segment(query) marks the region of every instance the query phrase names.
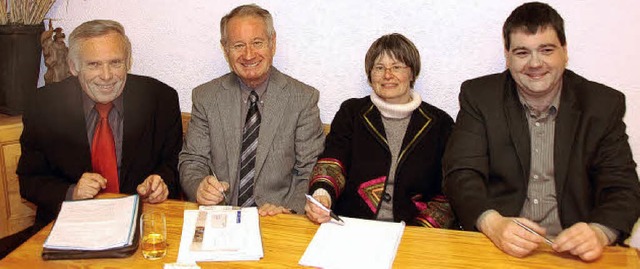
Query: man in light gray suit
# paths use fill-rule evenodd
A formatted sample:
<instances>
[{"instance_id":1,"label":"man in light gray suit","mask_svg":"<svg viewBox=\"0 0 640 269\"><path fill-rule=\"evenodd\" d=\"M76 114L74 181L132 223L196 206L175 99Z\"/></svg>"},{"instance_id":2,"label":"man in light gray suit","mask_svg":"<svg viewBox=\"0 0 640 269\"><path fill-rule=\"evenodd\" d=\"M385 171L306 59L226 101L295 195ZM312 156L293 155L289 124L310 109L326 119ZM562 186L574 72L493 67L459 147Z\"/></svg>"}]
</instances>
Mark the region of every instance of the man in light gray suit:
<instances>
[{"instance_id":1,"label":"man in light gray suit","mask_svg":"<svg viewBox=\"0 0 640 269\"><path fill-rule=\"evenodd\" d=\"M192 94L193 103L191 120L179 161L181 184L189 200L205 205L224 204L247 206L258 206L260 215L275 215L281 213L303 213L309 176L318 156L322 151L324 138L317 103L320 95L317 90L280 72L271 66L276 47L276 35L270 13L256 5L244 5L236 8L220 20L221 43L227 60L233 72L229 73L195 88Z\"/></svg>"}]
</instances>

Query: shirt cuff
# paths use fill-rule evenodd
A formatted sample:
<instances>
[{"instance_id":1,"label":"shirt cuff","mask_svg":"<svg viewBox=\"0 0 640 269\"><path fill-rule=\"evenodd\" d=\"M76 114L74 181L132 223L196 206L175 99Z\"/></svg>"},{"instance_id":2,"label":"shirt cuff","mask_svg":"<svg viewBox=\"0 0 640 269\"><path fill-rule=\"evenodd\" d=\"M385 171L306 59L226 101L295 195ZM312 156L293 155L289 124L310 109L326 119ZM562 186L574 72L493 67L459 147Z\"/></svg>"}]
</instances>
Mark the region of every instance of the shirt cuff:
<instances>
[{"instance_id":1,"label":"shirt cuff","mask_svg":"<svg viewBox=\"0 0 640 269\"><path fill-rule=\"evenodd\" d=\"M493 209L491 209L484 211L477 219L476 224L475 224L477 229L482 232L480 228L481 227L480 225L485 218L491 213L498 213L497 211Z\"/></svg>"},{"instance_id":2,"label":"shirt cuff","mask_svg":"<svg viewBox=\"0 0 640 269\"><path fill-rule=\"evenodd\" d=\"M73 194L76 184L71 184L68 189L66 193L65 200L65 201L69 201L73 200Z\"/></svg>"},{"instance_id":3,"label":"shirt cuff","mask_svg":"<svg viewBox=\"0 0 640 269\"><path fill-rule=\"evenodd\" d=\"M591 225L598 228L604 232L608 239L608 245L615 243L620 233L618 230L610 228L601 224L597 223L588 223Z\"/></svg>"},{"instance_id":4,"label":"shirt cuff","mask_svg":"<svg viewBox=\"0 0 640 269\"><path fill-rule=\"evenodd\" d=\"M322 188L317 188L319 189L316 189L312 195L312 196L316 197L317 196L325 196L329 197L329 206L327 207L331 208L332 203L330 193L329 195L328 191Z\"/></svg>"}]
</instances>

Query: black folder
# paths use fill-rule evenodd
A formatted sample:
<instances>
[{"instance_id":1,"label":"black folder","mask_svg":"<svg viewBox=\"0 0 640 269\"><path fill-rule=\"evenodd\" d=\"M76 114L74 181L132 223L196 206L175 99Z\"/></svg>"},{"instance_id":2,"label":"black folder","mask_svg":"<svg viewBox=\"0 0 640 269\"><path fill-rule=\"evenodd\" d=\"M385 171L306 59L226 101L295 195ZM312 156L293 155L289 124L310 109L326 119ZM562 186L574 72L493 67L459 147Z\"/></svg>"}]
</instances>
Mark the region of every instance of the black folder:
<instances>
[{"instance_id":1,"label":"black folder","mask_svg":"<svg viewBox=\"0 0 640 269\"><path fill-rule=\"evenodd\" d=\"M128 257L134 254L138 248L140 237L140 217L142 213L142 199L138 199L136 221L136 226L134 229L134 236L130 245L108 249L100 250L79 250L55 249L44 247L41 255L44 260L82 259L111 258L121 258Z\"/></svg>"}]
</instances>

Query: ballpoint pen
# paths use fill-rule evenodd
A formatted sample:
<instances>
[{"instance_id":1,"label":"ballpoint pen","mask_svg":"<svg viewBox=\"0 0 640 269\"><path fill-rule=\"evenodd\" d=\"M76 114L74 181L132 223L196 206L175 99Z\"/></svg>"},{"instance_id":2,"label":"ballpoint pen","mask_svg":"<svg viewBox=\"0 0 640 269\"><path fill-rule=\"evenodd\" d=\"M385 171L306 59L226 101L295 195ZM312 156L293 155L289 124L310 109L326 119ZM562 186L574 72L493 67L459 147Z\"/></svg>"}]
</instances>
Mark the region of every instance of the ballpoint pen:
<instances>
[{"instance_id":1,"label":"ballpoint pen","mask_svg":"<svg viewBox=\"0 0 640 269\"><path fill-rule=\"evenodd\" d=\"M227 205L228 202L227 197L225 193L225 191L221 191L219 190L222 194L223 195L223 199L222 203L223 205Z\"/></svg>"},{"instance_id":2,"label":"ballpoint pen","mask_svg":"<svg viewBox=\"0 0 640 269\"><path fill-rule=\"evenodd\" d=\"M329 213L332 218L338 222L338 224L343 225L344 225L344 221L337 216L334 212L327 208L313 197L307 194L305 194L306 198L311 202L322 209L323 210Z\"/></svg>"},{"instance_id":3,"label":"ballpoint pen","mask_svg":"<svg viewBox=\"0 0 640 269\"><path fill-rule=\"evenodd\" d=\"M529 227L525 225L516 219L512 219L514 223L515 223L524 229L531 233L541 237L544 238L545 242L549 245L553 245L553 241L546 237L538 233Z\"/></svg>"},{"instance_id":4,"label":"ballpoint pen","mask_svg":"<svg viewBox=\"0 0 640 269\"><path fill-rule=\"evenodd\" d=\"M216 188L222 194L223 198L222 205L227 205L229 203L227 199L226 192L224 190L220 190ZM212 171L212 176L217 180L218 180L221 185L223 181L219 181L217 177L215 173L215 172Z\"/></svg>"}]
</instances>

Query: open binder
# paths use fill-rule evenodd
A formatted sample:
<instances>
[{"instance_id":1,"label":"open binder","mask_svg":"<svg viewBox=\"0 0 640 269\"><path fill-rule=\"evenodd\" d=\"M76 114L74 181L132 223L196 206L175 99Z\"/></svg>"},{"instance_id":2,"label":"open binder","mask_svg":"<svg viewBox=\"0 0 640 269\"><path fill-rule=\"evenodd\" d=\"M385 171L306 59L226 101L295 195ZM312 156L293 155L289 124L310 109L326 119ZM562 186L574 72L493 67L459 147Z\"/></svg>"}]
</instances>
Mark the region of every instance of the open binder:
<instances>
[{"instance_id":1,"label":"open binder","mask_svg":"<svg viewBox=\"0 0 640 269\"><path fill-rule=\"evenodd\" d=\"M85 200L79 201L64 201L59 214L43 247L42 258L46 260L75 259L112 258L121 258L131 256L138 248L140 237L139 219L142 213L142 202L138 195L133 195L118 198ZM93 229L98 233L105 232L99 225L109 225L103 209L110 209L115 212L114 217L118 217L117 222L130 222L130 226L120 230L130 234L107 234L111 237L127 237L126 242L109 247L88 245L91 239L84 241L76 236L67 236L74 231L74 226L82 230L84 226L90 225L95 227L84 227ZM84 217L78 222L78 218L73 214L80 214ZM126 215L128 219L122 219L121 215ZM77 233L82 234L83 230Z\"/></svg>"}]
</instances>

